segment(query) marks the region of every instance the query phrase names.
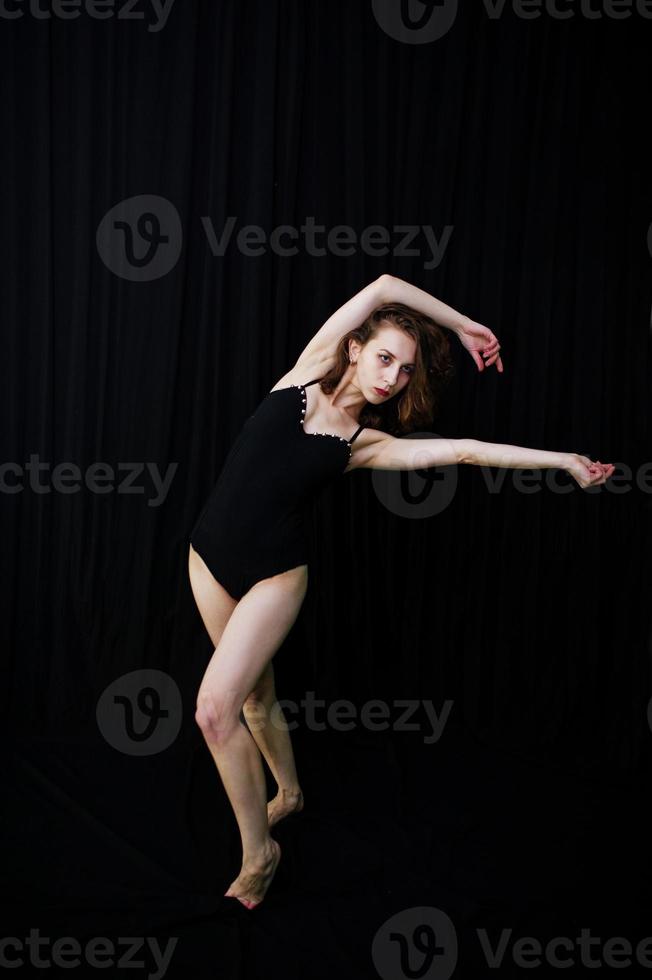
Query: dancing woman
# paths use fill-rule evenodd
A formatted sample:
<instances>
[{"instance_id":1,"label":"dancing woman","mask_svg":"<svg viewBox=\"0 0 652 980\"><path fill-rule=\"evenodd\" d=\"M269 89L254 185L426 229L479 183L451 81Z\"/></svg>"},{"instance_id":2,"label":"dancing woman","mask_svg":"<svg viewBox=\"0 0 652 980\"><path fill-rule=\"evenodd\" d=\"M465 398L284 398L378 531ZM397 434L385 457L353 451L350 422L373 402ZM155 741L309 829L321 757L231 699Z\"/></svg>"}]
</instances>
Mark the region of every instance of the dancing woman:
<instances>
[{"instance_id":1,"label":"dancing woman","mask_svg":"<svg viewBox=\"0 0 652 980\"><path fill-rule=\"evenodd\" d=\"M262 901L280 860L280 848L269 829L287 814L302 809L303 799L289 736L275 694L272 658L293 626L306 592L308 579L307 546L301 513L306 502L337 476L357 468L406 470L463 463L516 468L558 468L567 470L583 488L606 482L614 468L581 455L460 439L408 439L399 436L431 423L437 396L451 369L448 340L442 326L455 333L481 371L493 365L502 373L501 346L492 331L403 280L384 274L357 293L324 323L289 372L280 378L245 424L231 448L220 475L190 535L189 576L195 601L215 649L199 687L195 717L215 762L238 823L243 851L241 871L225 893L251 910ZM277 784L278 792L268 804L261 752Z\"/></svg>"}]
</instances>

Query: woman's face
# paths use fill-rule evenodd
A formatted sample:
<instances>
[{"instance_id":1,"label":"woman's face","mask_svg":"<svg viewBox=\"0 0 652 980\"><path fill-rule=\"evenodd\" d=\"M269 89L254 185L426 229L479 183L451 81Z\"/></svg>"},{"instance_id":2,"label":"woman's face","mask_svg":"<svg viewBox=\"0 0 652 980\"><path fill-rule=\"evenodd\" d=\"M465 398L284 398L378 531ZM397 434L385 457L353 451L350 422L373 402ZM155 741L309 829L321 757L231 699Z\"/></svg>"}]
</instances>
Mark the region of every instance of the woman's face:
<instances>
[{"instance_id":1,"label":"woman's face","mask_svg":"<svg viewBox=\"0 0 652 980\"><path fill-rule=\"evenodd\" d=\"M410 335L391 324L385 322L359 352L356 364L358 384L366 399L373 404L381 404L400 393L408 383L415 367L416 341Z\"/></svg>"}]
</instances>

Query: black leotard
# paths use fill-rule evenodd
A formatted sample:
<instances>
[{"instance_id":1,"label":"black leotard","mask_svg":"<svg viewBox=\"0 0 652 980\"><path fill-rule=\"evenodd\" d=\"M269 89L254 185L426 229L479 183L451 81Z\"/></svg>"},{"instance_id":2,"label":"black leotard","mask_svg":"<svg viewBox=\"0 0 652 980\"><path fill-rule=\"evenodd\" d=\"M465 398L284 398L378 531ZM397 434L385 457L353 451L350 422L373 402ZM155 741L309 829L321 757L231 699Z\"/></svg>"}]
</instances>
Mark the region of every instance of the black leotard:
<instances>
[{"instance_id":1,"label":"black leotard","mask_svg":"<svg viewBox=\"0 0 652 980\"><path fill-rule=\"evenodd\" d=\"M352 443L365 426L360 426L349 440L335 434L304 431L303 424L306 407L306 385L292 385L268 393L244 425L230 450L220 475L190 535L190 543L203 559L213 575L234 599L240 599L257 581L308 562L303 510L308 500L347 467L352 451Z\"/></svg>"}]
</instances>

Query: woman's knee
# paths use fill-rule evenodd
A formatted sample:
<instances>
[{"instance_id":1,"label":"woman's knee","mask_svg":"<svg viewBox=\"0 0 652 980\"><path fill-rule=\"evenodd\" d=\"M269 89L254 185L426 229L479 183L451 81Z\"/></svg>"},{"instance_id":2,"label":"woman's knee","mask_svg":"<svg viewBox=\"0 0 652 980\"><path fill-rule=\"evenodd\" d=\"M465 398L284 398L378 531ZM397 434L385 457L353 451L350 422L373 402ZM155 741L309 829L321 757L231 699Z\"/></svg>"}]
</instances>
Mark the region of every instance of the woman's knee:
<instances>
[{"instance_id":1,"label":"woman's knee","mask_svg":"<svg viewBox=\"0 0 652 980\"><path fill-rule=\"evenodd\" d=\"M204 734L210 737L211 741L225 741L234 733L241 722L241 716L244 699L233 692L225 692L200 689L197 698L195 720Z\"/></svg>"}]
</instances>

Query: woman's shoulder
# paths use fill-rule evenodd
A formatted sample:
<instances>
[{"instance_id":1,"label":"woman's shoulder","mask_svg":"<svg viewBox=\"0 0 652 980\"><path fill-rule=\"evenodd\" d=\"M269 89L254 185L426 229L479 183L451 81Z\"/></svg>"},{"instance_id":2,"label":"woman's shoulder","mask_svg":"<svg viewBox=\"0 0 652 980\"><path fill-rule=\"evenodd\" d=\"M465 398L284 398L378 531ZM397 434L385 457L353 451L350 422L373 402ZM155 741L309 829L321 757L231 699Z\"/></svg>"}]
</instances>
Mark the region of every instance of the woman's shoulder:
<instances>
[{"instance_id":1,"label":"woman's shoulder","mask_svg":"<svg viewBox=\"0 0 652 980\"><path fill-rule=\"evenodd\" d=\"M389 434L383 430L368 426L364 426L360 431L353 444L353 450L347 466L343 472L346 473L354 469L364 468L369 467L378 448L378 444L390 438Z\"/></svg>"},{"instance_id":2,"label":"woman's shoulder","mask_svg":"<svg viewBox=\"0 0 652 980\"><path fill-rule=\"evenodd\" d=\"M335 361L334 357L314 356L299 359L290 371L281 377L271 389L273 391L288 387L305 385L314 380L323 378L332 368Z\"/></svg>"}]
</instances>

